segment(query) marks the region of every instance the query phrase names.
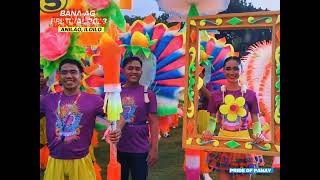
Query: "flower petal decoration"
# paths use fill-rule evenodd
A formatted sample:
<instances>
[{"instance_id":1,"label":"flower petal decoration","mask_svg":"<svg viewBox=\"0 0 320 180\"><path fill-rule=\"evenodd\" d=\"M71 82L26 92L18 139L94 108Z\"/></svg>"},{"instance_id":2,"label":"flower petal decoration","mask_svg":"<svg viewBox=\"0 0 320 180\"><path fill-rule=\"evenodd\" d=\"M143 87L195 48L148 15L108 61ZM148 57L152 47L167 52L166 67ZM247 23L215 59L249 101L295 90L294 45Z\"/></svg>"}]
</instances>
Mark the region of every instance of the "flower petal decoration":
<instances>
[{"instance_id":1,"label":"flower petal decoration","mask_svg":"<svg viewBox=\"0 0 320 180\"><path fill-rule=\"evenodd\" d=\"M245 103L245 99L242 97L238 97L237 99L236 97L235 103L239 106L244 106Z\"/></svg>"},{"instance_id":2,"label":"flower petal decoration","mask_svg":"<svg viewBox=\"0 0 320 180\"><path fill-rule=\"evenodd\" d=\"M45 30L45 32L40 33L40 56L41 56L47 60L52 61L54 61L66 54L69 46L70 44L71 34L68 32L58 32L58 29L54 27L50 27Z\"/></svg>"},{"instance_id":3,"label":"flower petal decoration","mask_svg":"<svg viewBox=\"0 0 320 180\"><path fill-rule=\"evenodd\" d=\"M232 104L235 100L234 96L232 95L226 95L225 98L225 103L229 105Z\"/></svg>"},{"instance_id":4,"label":"flower petal decoration","mask_svg":"<svg viewBox=\"0 0 320 180\"><path fill-rule=\"evenodd\" d=\"M135 31L132 36L131 39L131 45L133 46L137 46L146 47L144 48L148 47L148 40L146 36L140 32L139 31Z\"/></svg>"},{"instance_id":5,"label":"flower petal decoration","mask_svg":"<svg viewBox=\"0 0 320 180\"><path fill-rule=\"evenodd\" d=\"M221 105L219 108L220 113L227 116L228 121L233 122L234 122L238 119L239 115L241 117L245 117L247 114L246 110L242 107L245 105L245 99L242 97L235 98L234 96L229 94L224 97L224 100L225 104Z\"/></svg>"},{"instance_id":6,"label":"flower petal decoration","mask_svg":"<svg viewBox=\"0 0 320 180\"><path fill-rule=\"evenodd\" d=\"M228 105L222 105L219 107L219 111L223 114L226 115L229 111L230 106Z\"/></svg>"},{"instance_id":7,"label":"flower petal decoration","mask_svg":"<svg viewBox=\"0 0 320 180\"><path fill-rule=\"evenodd\" d=\"M147 58L149 58L151 54L151 52L150 48L153 44L157 42L157 40L156 39L152 40L150 40L148 33L146 33L144 34L139 31L134 31L132 34L130 42L130 45L124 44L121 45L126 47L125 57L126 56L127 56L130 51L134 56L137 55L142 54Z\"/></svg>"},{"instance_id":8,"label":"flower petal decoration","mask_svg":"<svg viewBox=\"0 0 320 180\"><path fill-rule=\"evenodd\" d=\"M58 56L56 52L56 57L51 60L47 58L46 53L41 53L41 49L40 52L40 64L43 69L44 72L44 76L47 77L51 75L57 70L60 63L63 59L67 59L68 58L70 59L74 59L78 60L82 65L81 59L85 57L86 51L84 47L82 47L77 44L79 39L78 33L70 33L70 38L71 39L67 38L69 42L67 47L66 52L60 53L62 54ZM51 48L53 48L56 46L49 46L49 42L44 42L44 44L40 45L40 49L43 48L48 48L49 49L43 51L44 52ZM60 39L56 39L50 38L51 43L52 42L59 41L63 41L61 40L65 37L61 37ZM52 28L49 28L49 32L50 30ZM59 36L61 35L59 31ZM57 51L53 49L52 51ZM55 30L51 30L54 31L55 33ZM40 42L41 44L41 39Z\"/></svg>"},{"instance_id":9,"label":"flower petal decoration","mask_svg":"<svg viewBox=\"0 0 320 180\"><path fill-rule=\"evenodd\" d=\"M241 117L245 117L247 113L245 109L241 107L238 111L238 115Z\"/></svg>"},{"instance_id":10,"label":"flower petal decoration","mask_svg":"<svg viewBox=\"0 0 320 180\"><path fill-rule=\"evenodd\" d=\"M103 9L108 7L111 0L86 0L86 3L92 8L98 10Z\"/></svg>"},{"instance_id":11,"label":"flower petal decoration","mask_svg":"<svg viewBox=\"0 0 320 180\"><path fill-rule=\"evenodd\" d=\"M237 119L237 115L235 114L227 114L227 119L232 122L236 121Z\"/></svg>"}]
</instances>

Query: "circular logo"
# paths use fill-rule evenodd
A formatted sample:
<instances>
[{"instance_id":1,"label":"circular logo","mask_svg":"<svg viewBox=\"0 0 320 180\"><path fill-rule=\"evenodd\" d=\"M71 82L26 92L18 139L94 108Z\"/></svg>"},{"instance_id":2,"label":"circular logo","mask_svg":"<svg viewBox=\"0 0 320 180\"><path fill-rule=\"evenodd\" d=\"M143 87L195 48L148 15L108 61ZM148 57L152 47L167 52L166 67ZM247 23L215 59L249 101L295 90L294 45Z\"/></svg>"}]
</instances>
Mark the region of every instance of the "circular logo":
<instances>
[{"instance_id":1,"label":"circular logo","mask_svg":"<svg viewBox=\"0 0 320 180\"><path fill-rule=\"evenodd\" d=\"M67 4L68 0L40 0L40 10L46 13L52 13L57 12L65 8Z\"/></svg>"}]
</instances>

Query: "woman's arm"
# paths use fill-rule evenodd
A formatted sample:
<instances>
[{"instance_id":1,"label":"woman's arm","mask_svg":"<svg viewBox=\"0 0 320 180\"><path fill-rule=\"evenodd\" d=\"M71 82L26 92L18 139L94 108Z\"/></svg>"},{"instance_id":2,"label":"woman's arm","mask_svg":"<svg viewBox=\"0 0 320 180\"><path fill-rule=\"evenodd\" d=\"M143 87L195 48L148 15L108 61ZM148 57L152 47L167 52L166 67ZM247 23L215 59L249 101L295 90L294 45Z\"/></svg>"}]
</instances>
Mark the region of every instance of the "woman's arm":
<instances>
[{"instance_id":1,"label":"woman's arm","mask_svg":"<svg viewBox=\"0 0 320 180\"><path fill-rule=\"evenodd\" d=\"M261 124L257 114L253 113L250 113L252 119L253 125L253 135L256 135L261 133Z\"/></svg>"},{"instance_id":2,"label":"woman's arm","mask_svg":"<svg viewBox=\"0 0 320 180\"><path fill-rule=\"evenodd\" d=\"M211 98L211 94L209 90L204 86L202 86L200 90L209 101Z\"/></svg>"},{"instance_id":3,"label":"woman's arm","mask_svg":"<svg viewBox=\"0 0 320 180\"><path fill-rule=\"evenodd\" d=\"M258 117L258 114L252 113L250 113L253 123L253 129L252 138L254 141L254 143L259 143L265 141L265 137L262 134L261 122L260 121Z\"/></svg>"},{"instance_id":4,"label":"woman's arm","mask_svg":"<svg viewBox=\"0 0 320 180\"><path fill-rule=\"evenodd\" d=\"M203 132L203 137L206 138L212 138L210 137L214 136L214 132L216 128L216 116L213 112L212 114L211 112L209 122L207 128L207 130Z\"/></svg>"}]
</instances>

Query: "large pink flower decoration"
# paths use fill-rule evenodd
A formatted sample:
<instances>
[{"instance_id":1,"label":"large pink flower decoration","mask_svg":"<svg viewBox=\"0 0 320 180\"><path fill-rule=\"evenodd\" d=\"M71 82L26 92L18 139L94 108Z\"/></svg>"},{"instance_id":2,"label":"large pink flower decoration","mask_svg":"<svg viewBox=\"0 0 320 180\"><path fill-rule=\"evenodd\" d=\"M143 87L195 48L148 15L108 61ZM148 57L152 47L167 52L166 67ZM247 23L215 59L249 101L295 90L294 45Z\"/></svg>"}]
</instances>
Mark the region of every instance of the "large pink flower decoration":
<instances>
[{"instance_id":1,"label":"large pink flower decoration","mask_svg":"<svg viewBox=\"0 0 320 180\"><path fill-rule=\"evenodd\" d=\"M71 34L68 32L58 32L57 28L53 27L50 27L45 30L45 32L40 33L40 55L46 59L50 61L54 61L63 56L67 53L68 48L70 44Z\"/></svg>"},{"instance_id":2,"label":"large pink flower decoration","mask_svg":"<svg viewBox=\"0 0 320 180\"><path fill-rule=\"evenodd\" d=\"M107 8L111 0L86 0L87 4L92 8L98 10L102 9Z\"/></svg>"}]
</instances>

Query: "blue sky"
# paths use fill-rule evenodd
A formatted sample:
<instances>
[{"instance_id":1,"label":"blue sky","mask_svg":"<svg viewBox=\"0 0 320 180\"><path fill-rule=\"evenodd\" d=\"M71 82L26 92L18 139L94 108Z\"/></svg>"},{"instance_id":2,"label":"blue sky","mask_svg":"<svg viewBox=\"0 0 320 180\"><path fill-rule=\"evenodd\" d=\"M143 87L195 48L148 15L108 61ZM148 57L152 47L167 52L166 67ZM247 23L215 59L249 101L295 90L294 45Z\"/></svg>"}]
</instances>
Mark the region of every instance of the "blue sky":
<instances>
[{"instance_id":1,"label":"blue sky","mask_svg":"<svg viewBox=\"0 0 320 180\"><path fill-rule=\"evenodd\" d=\"M160 11L159 12L159 8L156 2L156 0L132 0L133 4L133 6L132 10L122 10L123 14L131 16L134 15L143 17L155 12L157 15L158 16L162 14L164 12ZM254 7L260 7L263 9L268 8L266 9L273 10L280 10L280 0L247 0L247 3L251 2L252 3Z\"/></svg>"}]
</instances>

